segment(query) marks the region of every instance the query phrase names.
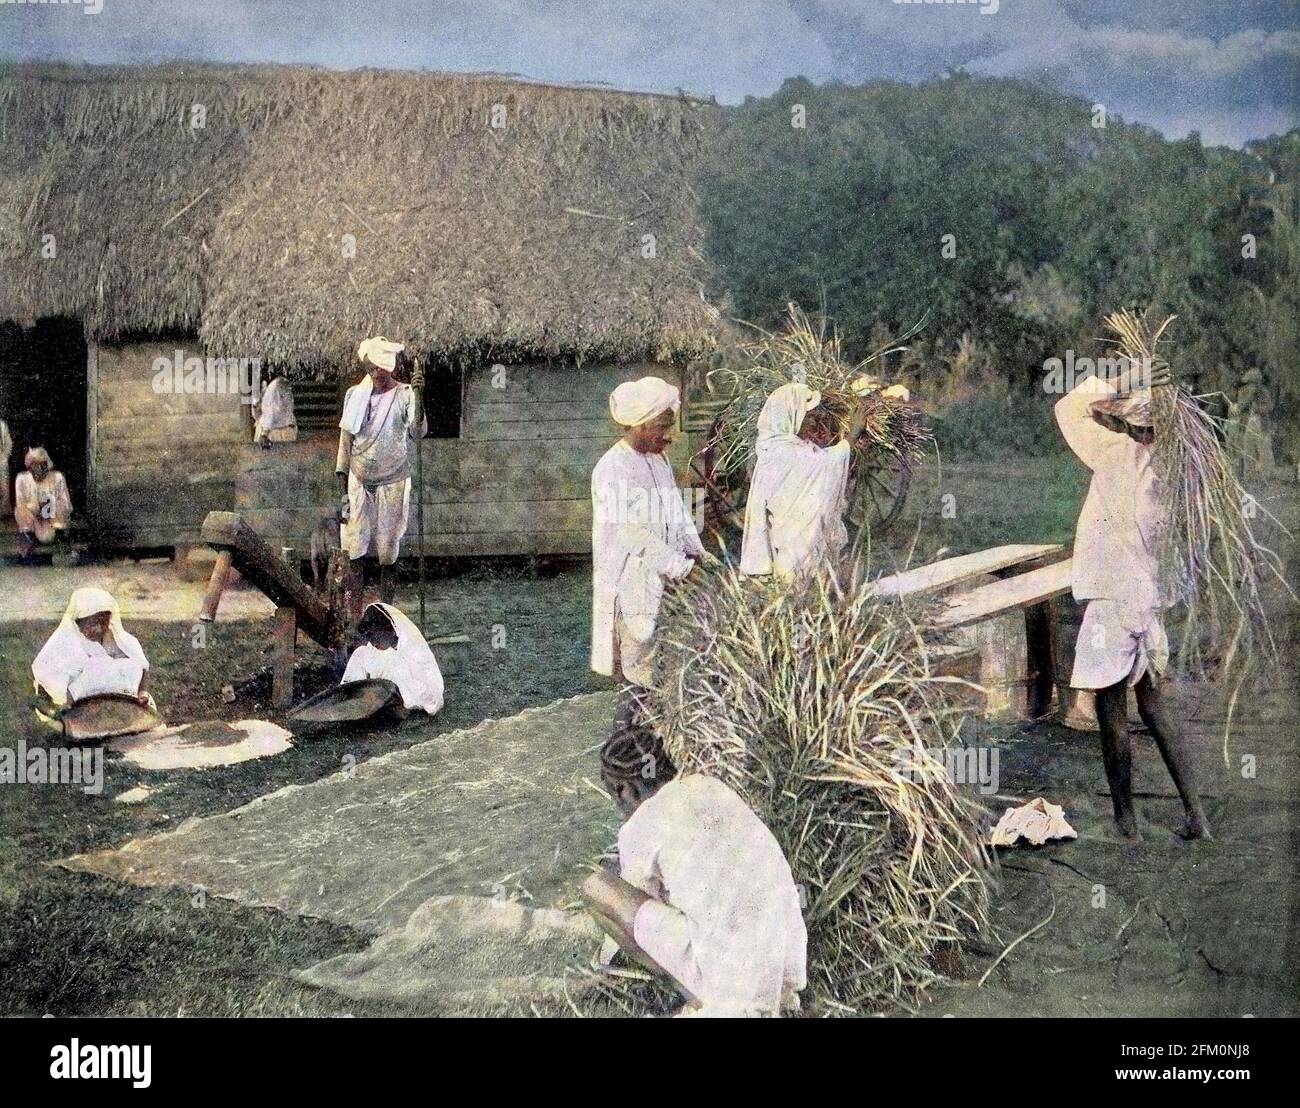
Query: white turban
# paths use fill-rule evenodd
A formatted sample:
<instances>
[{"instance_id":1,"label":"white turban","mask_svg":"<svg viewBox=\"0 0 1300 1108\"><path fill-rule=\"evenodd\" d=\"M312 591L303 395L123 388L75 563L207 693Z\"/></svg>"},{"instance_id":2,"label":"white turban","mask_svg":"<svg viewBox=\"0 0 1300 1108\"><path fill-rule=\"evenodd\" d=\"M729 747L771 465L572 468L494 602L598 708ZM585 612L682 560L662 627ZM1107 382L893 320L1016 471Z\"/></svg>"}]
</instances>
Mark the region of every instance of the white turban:
<instances>
[{"instance_id":1,"label":"white turban","mask_svg":"<svg viewBox=\"0 0 1300 1108\"><path fill-rule=\"evenodd\" d=\"M609 404L611 415L615 422L624 427L635 427L650 421L668 410L677 411L680 406L680 390L659 377L644 377L635 381L625 382L616 387L610 395Z\"/></svg>"},{"instance_id":2,"label":"white turban","mask_svg":"<svg viewBox=\"0 0 1300 1108\"><path fill-rule=\"evenodd\" d=\"M52 467L52 463L48 453L43 447L36 447L28 450L25 455L24 460L25 467L30 469L34 465L40 462Z\"/></svg>"},{"instance_id":3,"label":"white turban","mask_svg":"<svg viewBox=\"0 0 1300 1108\"><path fill-rule=\"evenodd\" d=\"M391 372L395 369L396 361L396 355L404 350L403 344L390 341L381 336L367 339L360 343L357 352L359 359L363 362Z\"/></svg>"}]
</instances>

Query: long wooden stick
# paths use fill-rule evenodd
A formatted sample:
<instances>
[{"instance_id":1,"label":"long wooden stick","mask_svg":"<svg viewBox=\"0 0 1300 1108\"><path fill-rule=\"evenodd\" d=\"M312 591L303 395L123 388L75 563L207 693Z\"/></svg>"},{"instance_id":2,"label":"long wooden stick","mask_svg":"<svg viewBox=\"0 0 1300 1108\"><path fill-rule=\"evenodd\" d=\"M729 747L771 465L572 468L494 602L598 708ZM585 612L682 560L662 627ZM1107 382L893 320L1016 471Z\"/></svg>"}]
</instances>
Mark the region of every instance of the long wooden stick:
<instances>
[{"instance_id":1,"label":"long wooden stick","mask_svg":"<svg viewBox=\"0 0 1300 1108\"><path fill-rule=\"evenodd\" d=\"M416 358L412 379L415 390L417 430L416 469L417 519L418 543L418 589L419 623L421 634L426 632L424 519L423 502L424 485L423 480L423 444L424 396L423 398L424 374L420 361Z\"/></svg>"}]
</instances>

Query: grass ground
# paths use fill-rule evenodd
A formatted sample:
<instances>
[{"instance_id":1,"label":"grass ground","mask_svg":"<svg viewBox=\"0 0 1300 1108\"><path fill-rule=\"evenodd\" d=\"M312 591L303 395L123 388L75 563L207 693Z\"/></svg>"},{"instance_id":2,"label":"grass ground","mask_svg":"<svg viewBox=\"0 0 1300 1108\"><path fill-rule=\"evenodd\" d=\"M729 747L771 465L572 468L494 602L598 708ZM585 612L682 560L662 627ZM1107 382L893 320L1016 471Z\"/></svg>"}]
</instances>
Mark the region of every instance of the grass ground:
<instances>
[{"instance_id":1,"label":"grass ground","mask_svg":"<svg viewBox=\"0 0 1300 1108\"><path fill-rule=\"evenodd\" d=\"M338 770L347 755L363 759L556 698L610 686L587 670L590 571L583 565L551 568L510 564L443 576L430 587L432 624L471 635L475 664L448 682L447 707L435 720L394 730L320 736L274 758L213 770L153 775L114 763L105 797L86 796L72 787L0 786L0 964L0 1014L287 1015L380 1014L298 985L289 973L369 941L346 928L196 896L183 889L142 889L47 867L49 861L171 826L188 817L225 811L287 784L309 781ZM1200 885L1195 879L1200 856L1184 853L1169 864L1163 844L1144 867L1104 846L1104 879L1124 888L1118 902L1138 906L1122 937L1195 920L1198 934L1231 934L1233 904L1251 893L1267 910L1240 933L1250 936L1291 909L1278 892L1294 868L1294 845L1296 759L1291 749L1263 794L1233 791L1219 813L1250 828L1250 837L1227 835ZM956 553L1011 541L1069 541L1086 479L1067 458L1047 457L1011 463L929 467L920 475L900 535L922 561L944 546ZM246 700L227 706L219 695L222 685L253 674L262 664L266 628L254 623L219 624L204 649L193 648L188 622L134 625L154 664L154 692L171 720L269 715ZM1068 954L1080 937L1067 931L1026 943L1007 961L1018 977L1001 970L985 990L939 997L940 1010L1022 1013L1026 1002L1044 1014L1081 1014L1112 972L1105 938L1124 922L1092 916L1087 958ZM1067 788L1083 797L1102 779L1091 738L1036 725L1005 732L1011 787ZM45 742L25 708L31 658L50 629L49 622L0 622L0 726L9 741ZM1043 876L1009 873L998 906L1007 941L1045 915ZM1093 873L1098 857L1084 842L1068 868L1032 854L1024 865L1057 876ZM1196 974L1232 973L1230 953L1202 939L1191 960ZM142 805L117 805L108 796L138 782L162 787ZM1194 1000L1202 981L1187 970L1180 985ZM1135 1009L1163 994L1148 983ZM1257 966L1237 976L1248 985L1260 976ZM1270 1011L1290 1003L1270 991ZM1154 801L1153 819L1165 819L1164 801ZM1214 907L1198 913L1198 897Z\"/></svg>"}]
</instances>

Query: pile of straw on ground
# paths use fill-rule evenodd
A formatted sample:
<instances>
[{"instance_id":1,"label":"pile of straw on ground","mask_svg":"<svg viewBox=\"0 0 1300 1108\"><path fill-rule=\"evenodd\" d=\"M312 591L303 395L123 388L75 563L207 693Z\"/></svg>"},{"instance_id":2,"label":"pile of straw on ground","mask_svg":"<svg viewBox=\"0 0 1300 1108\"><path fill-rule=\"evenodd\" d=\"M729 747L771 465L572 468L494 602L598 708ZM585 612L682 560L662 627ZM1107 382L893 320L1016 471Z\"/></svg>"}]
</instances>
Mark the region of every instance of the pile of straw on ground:
<instances>
[{"instance_id":1,"label":"pile of straw on ground","mask_svg":"<svg viewBox=\"0 0 1300 1108\"><path fill-rule=\"evenodd\" d=\"M1196 677L1218 679L1229 699L1225 749L1238 693L1263 667L1277 660L1277 644L1271 629L1264 587L1271 580L1294 598L1278 555L1259 540L1257 522L1278 522L1241 486L1220 425L1191 392L1176 381L1152 389L1155 467L1160 481L1163 527L1157 553L1160 590L1165 602L1175 606L1177 664L1181 671ZM1175 317L1168 317L1156 327L1126 309L1105 319L1123 356L1152 370L1169 367L1158 351L1160 341Z\"/></svg>"},{"instance_id":2,"label":"pile of straw on ground","mask_svg":"<svg viewBox=\"0 0 1300 1108\"><path fill-rule=\"evenodd\" d=\"M715 463L720 472L741 472L753 460L758 418L765 401L777 387L799 380L822 393L822 407L831 413L841 431L847 430L855 405L863 404L867 411L862 435L855 441L855 468L862 459L879 458L882 453L919 457L932 437L918 407L906 400L875 391L862 395L852 389L854 380L877 373L885 356L905 348L897 343L877 351L855 364L845 361L841 340L824 319L814 322L797 304L788 304L789 320L781 334L760 333L760 338L739 347L739 363L713 370L707 377L710 391L731 398L720 414ZM904 343L916 333L915 329L898 341Z\"/></svg>"},{"instance_id":3,"label":"pile of straw on ground","mask_svg":"<svg viewBox=\"0 0 1300 1108\"><path fill-rule=\"evenodd\" d=\"M866 1010L896 1001L907 1005L954 963L963 937L987 924L989 858L979 839L979 806L956 791L945 768L942 748L956 738L963 681L935 675L934 644L922 634L902 601L877 598L848 563L796 590L744 577L729 567L701 568L666 597L660 618L659 677L648 712L678 770L712 775L735 787L773 831L806 895L805 916L809 931L809 985L805 1005Z\"/></svg>"}]
</instances>

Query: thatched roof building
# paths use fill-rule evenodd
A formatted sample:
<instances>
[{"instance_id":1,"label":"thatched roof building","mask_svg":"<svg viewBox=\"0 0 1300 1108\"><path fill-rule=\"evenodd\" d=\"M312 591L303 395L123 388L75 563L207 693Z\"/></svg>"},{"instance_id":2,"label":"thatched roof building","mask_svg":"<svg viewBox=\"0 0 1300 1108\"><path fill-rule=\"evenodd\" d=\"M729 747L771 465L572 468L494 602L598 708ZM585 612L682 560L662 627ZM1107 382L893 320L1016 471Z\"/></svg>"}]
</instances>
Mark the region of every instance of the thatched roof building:
<instances>
[{"instance_id":1,"label":"thatched roof building","mask_svg":"<svg viewBox=\"0 0 1300 1108\"><path fill-rule=\"evenodd\" d=\"M590 545L589 471L612 437L605 397L619 381L651 370L685 384L684 362L713 345L717 321L702 292L708 278L691 179L720 122L717 106L695 99L534 84L500 77L194 65L96 68L39 65L0 69L0 409L16 440L11 476L29 443L52 446L88 529L105 545L156 547L194 541L206 510L236 508L269 539L301 549L338 494L333 470L341 389L359 374L354 352L361 337L385 333L438 366L424 397L437 437L424 441L425 505L432 553L575 553ZM249 397L211 386L160 391L155 366L200 355L281 368L297 379L298 439L270 452L252 447Z\"/></svg>"},{"instance_id":2,"label":"thatched roof building","mask_svg":"<svg viewBox=\"0 0 1300 1108\"><path fill-rule=\"evenodd\" d=\"M210 353L311 370L331 364L350 368L358 336L378 332L400 337L425 354L472 359L675 360L709 344L714 320L700 293L706 276L690 181L693 165L719 122L716 105L687 98L548 86L492 77L195 65L87 68L41 65L11 67L0 73L0 320L62 315L82 319L89 338L108 341L131 333L197 332Z\"/></svg>"}]
</instances>

